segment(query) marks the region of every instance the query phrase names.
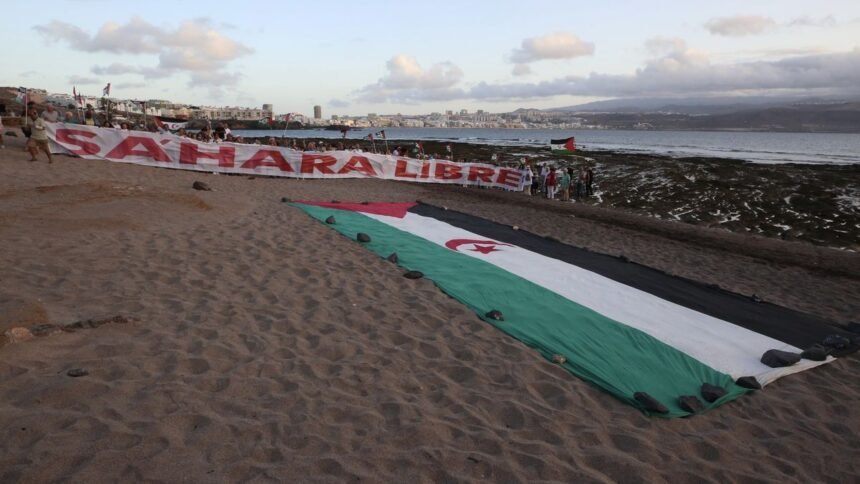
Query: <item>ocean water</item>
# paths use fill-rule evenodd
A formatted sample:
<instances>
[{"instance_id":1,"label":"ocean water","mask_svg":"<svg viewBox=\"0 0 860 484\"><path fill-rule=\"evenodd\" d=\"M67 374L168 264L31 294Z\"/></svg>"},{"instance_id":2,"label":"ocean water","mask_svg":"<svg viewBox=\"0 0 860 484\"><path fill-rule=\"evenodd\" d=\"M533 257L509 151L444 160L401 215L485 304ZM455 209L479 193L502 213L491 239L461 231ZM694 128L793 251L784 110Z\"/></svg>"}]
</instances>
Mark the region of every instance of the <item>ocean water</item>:
<instances>
[{"instance_id":1,"label":"ocean water","mask_svg":"<svg viewBox=\"0 0 860 484\"><path fill-rule=\"evenodd\" d=\"M386 128L385 133L390 145L399 140L428 140L511 146L548 146L549 140L575 136L579 147L589 150L605 150L659 154L677 157L697 156L740 159L758 163L771 163L860 164L860 134L684 131L585 130L422 128ZM236 134L248 137L285 136L289 138L322 138L341 139L340 131L319 130L237 130ZM372 133L378 133L381 129L362 129L348 131L347 139L361 139Z\"/></svg>"}]
</instances>

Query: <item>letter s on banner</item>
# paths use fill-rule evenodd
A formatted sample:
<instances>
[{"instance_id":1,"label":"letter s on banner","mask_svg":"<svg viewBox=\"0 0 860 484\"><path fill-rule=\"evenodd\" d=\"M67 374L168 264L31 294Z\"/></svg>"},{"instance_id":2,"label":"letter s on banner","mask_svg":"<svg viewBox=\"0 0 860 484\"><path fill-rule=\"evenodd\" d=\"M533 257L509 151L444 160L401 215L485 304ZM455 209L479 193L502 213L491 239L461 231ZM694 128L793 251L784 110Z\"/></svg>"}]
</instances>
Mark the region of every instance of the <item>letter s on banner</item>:
<instances>
[{"instance_id":1,"label":"letter s on banner","mask_svg":"<svg viewBox=\"0 0 860 484\"><path fill-rule=\"evenodd\" d=\"M100 148L98 144L85 141L81 139L77 139L76 136L80 136L86 138L95 138L97 135L93 132L75 129L61 128L56 130L56 142L59 144L77 146L78 148L70 150L68 146L64 146L70 152L79 156L96 155L100 153Z\"/></svg>"}]
</instances>

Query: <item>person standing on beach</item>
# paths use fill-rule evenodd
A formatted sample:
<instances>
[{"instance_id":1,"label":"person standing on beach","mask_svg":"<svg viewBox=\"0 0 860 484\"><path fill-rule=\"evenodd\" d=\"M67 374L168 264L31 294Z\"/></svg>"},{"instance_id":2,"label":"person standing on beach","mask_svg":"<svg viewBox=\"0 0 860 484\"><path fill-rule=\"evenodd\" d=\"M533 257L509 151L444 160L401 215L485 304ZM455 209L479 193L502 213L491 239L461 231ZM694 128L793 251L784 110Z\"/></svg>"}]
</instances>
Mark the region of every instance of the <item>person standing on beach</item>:
<instances>
[{"instance_id":1,"label":"person standing on beach","mask_svg":"<svg viewBox=\"0 0 860 484\"><path fill-rule=\"evenodd\" d=\"M84 124L88 126L95 126L95 114L93 110L92 106L88 105L84 114Z\"/></svg>"},{"instance_id":2,"label":"person standing on beach","mask_svg":"<svg viewBox=\"0 0 860 484\"><path fill-rule=\"evenodd\" d=\"M586 192L586 196L592 196L593 194L592 183L593 185L594 174L593 169L589 166L586 171L585 186Z\"/></svg>"},{"instance_id":3,"label":"person standing on beach","mask_svg":"<svg viewBox=\"0 0 860 484\"><path fill-rule=\"evenodd\" d=\"M557 184L557 177L555 168L551 168L549 172L546 177L546 182L547 198L553 200L556 192Z\"/></svg>"},{"instance_id":4,"label":"person standing on beach","mask_svg":"<svg viewBox=\"0 0 860 484\"><path fill-rule=\"evenodd\" d=\"M2 120L2 115L0 115L0 149L5 149L5 146L3 136L4 132L4 128Z\"/></svg>"},{"instance_id":5,"label":"person standing on beach","mask_svg":"<svg viewBox=\"0 0 860 484\"><path fill-rule=\"evenodd\" d=\"M41 114L41 118L47 122L56 123L59 118L59 114L51 104L48 104L45 109Z\"/></svg>"},{"instance_id":6,"label":"person standing on beach","mask_svg":"<svg viewBox=\"0 0 860 484\"><path fill-rule=\"evenodd\" d=\"M533 194L532 193L532 189L534 174L530 166L529 165L525 165L522 178L524 180L523 185L523 191L529 195Z\"/></svg>"},{"instance_id":7,"label":"person standing on beach","mask_svg":"<svg viewBox=\"0 0 860 484\"><path fill-rule=\"evenodd\" d=\"M575 182L574 197L577 201L581 198L584 190L584 170L581 170Z\"/></svg>"},{"instance_id":8,"label":"person standing on beach","mask_svg":"<svg viewBox=\"0 0 860 484\"><path fill-rule=\"evenodd\" d=\"M37 161L37 155L40 148L47 156L48 162L52 164L52 156L49 147L46 122L38 116L38 114L35 109L29 112L32 129L32 133L27 145L31 156L31 161Z\"/></svg>"},{"instance_id":9,"label":"person standing on beach","mask_svg":"<svg viewBox=\"0 0 860 484\"><path fill-rule=\"evenodd\" d=\"M546 196L546 180L548 173L548 168L546 164L542 165L539 173L539 177L540 187L539 186L540 193Z\"/></svg>"},{"instance_id":10,"label":"person standing on beach","mask_svg":"<svg viewBox=\"0 0 860 484\"><path fill-rule=\"evenodd\" d=\"M567 170L563 169L561 171L561 176L559 180L559 185L560 197L561 201L569 201L569 191L571 179L569 174Z\"/></svg>"}]
</instances>

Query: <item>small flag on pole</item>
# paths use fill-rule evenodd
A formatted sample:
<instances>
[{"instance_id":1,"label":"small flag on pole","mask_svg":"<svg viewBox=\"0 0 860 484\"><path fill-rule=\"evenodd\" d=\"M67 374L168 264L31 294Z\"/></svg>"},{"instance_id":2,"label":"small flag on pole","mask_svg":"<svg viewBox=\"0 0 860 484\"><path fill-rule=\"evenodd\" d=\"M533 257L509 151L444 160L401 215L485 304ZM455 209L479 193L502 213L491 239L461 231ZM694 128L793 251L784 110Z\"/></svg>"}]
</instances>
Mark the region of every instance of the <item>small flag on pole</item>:
<instances>
[{"instance_id":1,"label":"small flag on pole","mask_svg":"<svg viewBox=\"0 0 860 484\"><path fill-rule=\"evenodd\" d=\"M107 83L107 84L103 89L103 96L109 96L110 94L111 83Z\"/></svg>"},{"instance_id":2,"label":"small flag on pole","mask_svg":"<svg viewBox=\"0 0 860 484\"><path fill-rule=\"evenodd\" d=\"M27 89L23 87L19 87L16 96L15 101L24 104L26 104L27 100Z\"/></svg>"},{"instance_id":3,"label":"small flag on pole","mask_svg":"<svg viewBox=\"0 0 860 484\"><path fill-rule=\"evenodd\" d=\"M550 147L554 154L567 155L573 154L576 150L575 137L571 137L567 139L554 140L556 139L550 140Z\"/></svg>"},{"instance_id":4,"label":"small flag on pole","mask_svg":"<svg viewBox=\"0 0 860 484\"><path fill-rule=\"evenodd\" d=\"M171 131L176 131L180 129L185 128L187 124L186 120L179 119L158 117L153 117L156 126L164 130Z\"/></svg>"}]
</instances>

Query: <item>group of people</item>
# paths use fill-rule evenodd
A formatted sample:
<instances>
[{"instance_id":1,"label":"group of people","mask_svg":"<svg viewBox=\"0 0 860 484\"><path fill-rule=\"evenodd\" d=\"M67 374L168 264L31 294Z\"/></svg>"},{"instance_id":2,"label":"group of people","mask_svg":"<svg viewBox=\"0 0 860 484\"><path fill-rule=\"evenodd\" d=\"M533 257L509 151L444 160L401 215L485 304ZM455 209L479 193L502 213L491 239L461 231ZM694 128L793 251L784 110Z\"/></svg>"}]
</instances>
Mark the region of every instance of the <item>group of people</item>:
<instances>
[{"instance_id":1,"label":"group of people","mask_svg":"<svg viewBox=\"0 0 860 484\"><path fill-rule=\"evenodd\" d=\"M594 172L592 166L584 166L577 173L573 167L563 168L552 167L544 164L537 173L529 166L525 166L525 192L532 196L540 195L550 199L558 199L562 201L579 200L593 195Z\"/></svg>"}]
</instances>

